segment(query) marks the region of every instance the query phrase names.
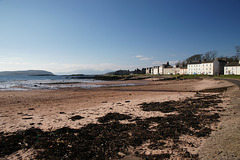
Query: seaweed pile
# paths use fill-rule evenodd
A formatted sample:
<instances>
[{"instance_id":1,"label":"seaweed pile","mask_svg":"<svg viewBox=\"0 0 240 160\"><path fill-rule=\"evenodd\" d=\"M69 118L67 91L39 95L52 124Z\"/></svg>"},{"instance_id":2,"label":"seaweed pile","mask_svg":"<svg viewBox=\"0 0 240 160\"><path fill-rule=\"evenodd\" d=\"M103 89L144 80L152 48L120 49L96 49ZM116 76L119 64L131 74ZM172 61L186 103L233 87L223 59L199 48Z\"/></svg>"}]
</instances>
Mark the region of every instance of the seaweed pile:
<instances>
[{"instance_id":1,"label":"seaweed pile","mask_svg":"<svg viewBox=\"0 0 240 160\"><path fill-rule=\"evenodd\" d=\"M140 104L140 107L145 111L151 112L149 111L173 112L177 112L177 114L173 114L162 117L152 117L145 119L140 118L118 113L110 113L98 119L99 124L89 124L79 129L63 128L50 132L44 132L39 129L33 128L23 131L16 132L11 135L6 135L0 132L0 157L3 157L21 149L27 149L32 148L36 149L38 153L35 158L38 159L116 159L124 157L126 155L132 155L141 157L145 159L160 159L171 158L175 156L182 158L189 158L198 159L198 154L192 154L180 146L183 142L179 139L181 135L186 135L198 137L206 137L212 132L211 125L217 122L220 117L218 111L220 110L218 104L223 102L219 99L219 95L212 95L196 99L188 99L181 101L171 101L160 103L156 102ZM147 142L149 143L148 148L152 150L168 150L168 152L163 152L160 154L146 154L137 148ZM121 123L121 120L129 120L127 124ZM198 147L193 144L187 143L193 147ZM165 142L167 141L174 142L169 144Z\"/></svg>"},{"instance_id":2,"label":"seaweed pile","mask_svg":"<svg viewBox=\"0 0 240 160\"><path fill-rule=\"evenodd\" d=\"M103 117L98 118L98 121L102 123L111 122L109 121L116 120L114 121L122 120L131 119L132 117L128 115L117 113L109 113L107 114Z\"/></svg>"}]
</instances>

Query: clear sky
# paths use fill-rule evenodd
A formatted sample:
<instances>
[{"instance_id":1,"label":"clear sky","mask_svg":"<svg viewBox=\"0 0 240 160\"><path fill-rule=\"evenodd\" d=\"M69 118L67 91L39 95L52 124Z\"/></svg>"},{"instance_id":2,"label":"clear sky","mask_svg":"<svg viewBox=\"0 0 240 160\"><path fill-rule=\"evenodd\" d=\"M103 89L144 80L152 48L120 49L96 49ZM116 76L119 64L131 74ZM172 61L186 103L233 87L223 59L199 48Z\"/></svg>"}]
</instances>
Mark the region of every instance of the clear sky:
<instances>
[{"instance_id":1,"label":"clear sky","mask_svg":"<svg viewBox=\"0 0 240 160\"><path fill-rule=\"evenodd\" d=\"M50 71L56 74L87 73L104 73L112 70L125 69L132 69L159 65L168 61L173 63L180 60L183 60L194 54L201 54L213 50L218 50L218 56L231 56L236 53L235 46L240 46L240 0L0 0L0 71L22 70L33 69L41 69Z\"/></svg>"}]
</instances>

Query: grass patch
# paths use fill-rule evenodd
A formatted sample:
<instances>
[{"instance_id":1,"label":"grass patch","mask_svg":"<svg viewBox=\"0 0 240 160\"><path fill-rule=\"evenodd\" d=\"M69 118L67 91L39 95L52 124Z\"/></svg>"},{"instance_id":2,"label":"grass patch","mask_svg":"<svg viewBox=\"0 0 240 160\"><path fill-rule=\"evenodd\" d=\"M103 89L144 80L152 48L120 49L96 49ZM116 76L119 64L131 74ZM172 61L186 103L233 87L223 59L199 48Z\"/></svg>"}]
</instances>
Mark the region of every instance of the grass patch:
<instances>
[{"instance_id":1,"label":"grass patch","mask_svg":"<svg viewBox=\"0 0 240 160\"><path fill-rule=\"evenodd\" d=\"M120 80L118 79L132 80L137 79L135 80L150 78L157 78L166 77L170 77L178 79L193 79L210 78L219 78L236 79L240 80L240 75L222 75L218 76L210 75L155 75L139 74L135 74L131 75L107 75L95 76L96 79L109 80Z\"/></svg>"},{"instance_id":2,"label":"grass patch","mask_svg":"<svg viewBox=\"0 0 240 160\"><path fill-rule=\"evenodd\" d=\"M214 77L210 75L171 75L172 77L176 77L176 79L200 79L206 77Z\"/></svg>"},{"instance_id":3,"label":"grass patch","mask_svg":"<svg viewBox=\"0 0 240 160\"><path fill-rule=\"evenodd\" d=\"M221 78L234 79L238 79L238 80L240 79L240 75L222 75L218 76L208 75L171 75L171 77L176 77L176 79L192 79L207 78Z\"/></svg>"}]
</instances>

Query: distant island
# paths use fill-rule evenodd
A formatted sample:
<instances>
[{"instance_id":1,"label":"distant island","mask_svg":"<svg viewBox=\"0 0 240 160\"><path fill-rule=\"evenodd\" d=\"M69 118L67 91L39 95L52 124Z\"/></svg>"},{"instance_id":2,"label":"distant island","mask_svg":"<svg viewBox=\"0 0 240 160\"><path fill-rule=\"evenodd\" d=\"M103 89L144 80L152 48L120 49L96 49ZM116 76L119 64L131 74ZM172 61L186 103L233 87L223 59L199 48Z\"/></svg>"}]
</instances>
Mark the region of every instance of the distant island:
<instances>
[{"instance_id":1,"label":"distant island","mask_svg":"<svg viewBox=\"0 0 240 160\"><path fill-rule=\"evenodd\" d=\"M54 76L54 74L48 71L40 70L27 70L25 71L6 71L0 72L0 76L16 76L20 75L19 76L21 75L25 76L23 75L28 76Z\"/></svg>"}]
</instances>

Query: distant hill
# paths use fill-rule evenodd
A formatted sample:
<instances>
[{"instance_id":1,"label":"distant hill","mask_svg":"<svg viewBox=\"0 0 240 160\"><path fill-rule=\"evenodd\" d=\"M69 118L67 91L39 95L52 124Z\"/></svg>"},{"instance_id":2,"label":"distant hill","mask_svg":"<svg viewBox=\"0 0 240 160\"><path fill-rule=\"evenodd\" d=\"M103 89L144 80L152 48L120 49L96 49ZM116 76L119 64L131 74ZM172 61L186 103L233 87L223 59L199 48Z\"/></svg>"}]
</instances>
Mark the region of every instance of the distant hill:
<instances>
[{"instance_id":1,"label":"distant hill","mask_svg":"<svg viewBox=\"0 0 240 160\"><path fill-rule=\"evenodd\" d=\"M14 76L21 75L36 76L53 76L54 74L50 72L42 70L27 70L25 71L6 71L0 72L0 76Z\"/></svg>"}]
</instances>

